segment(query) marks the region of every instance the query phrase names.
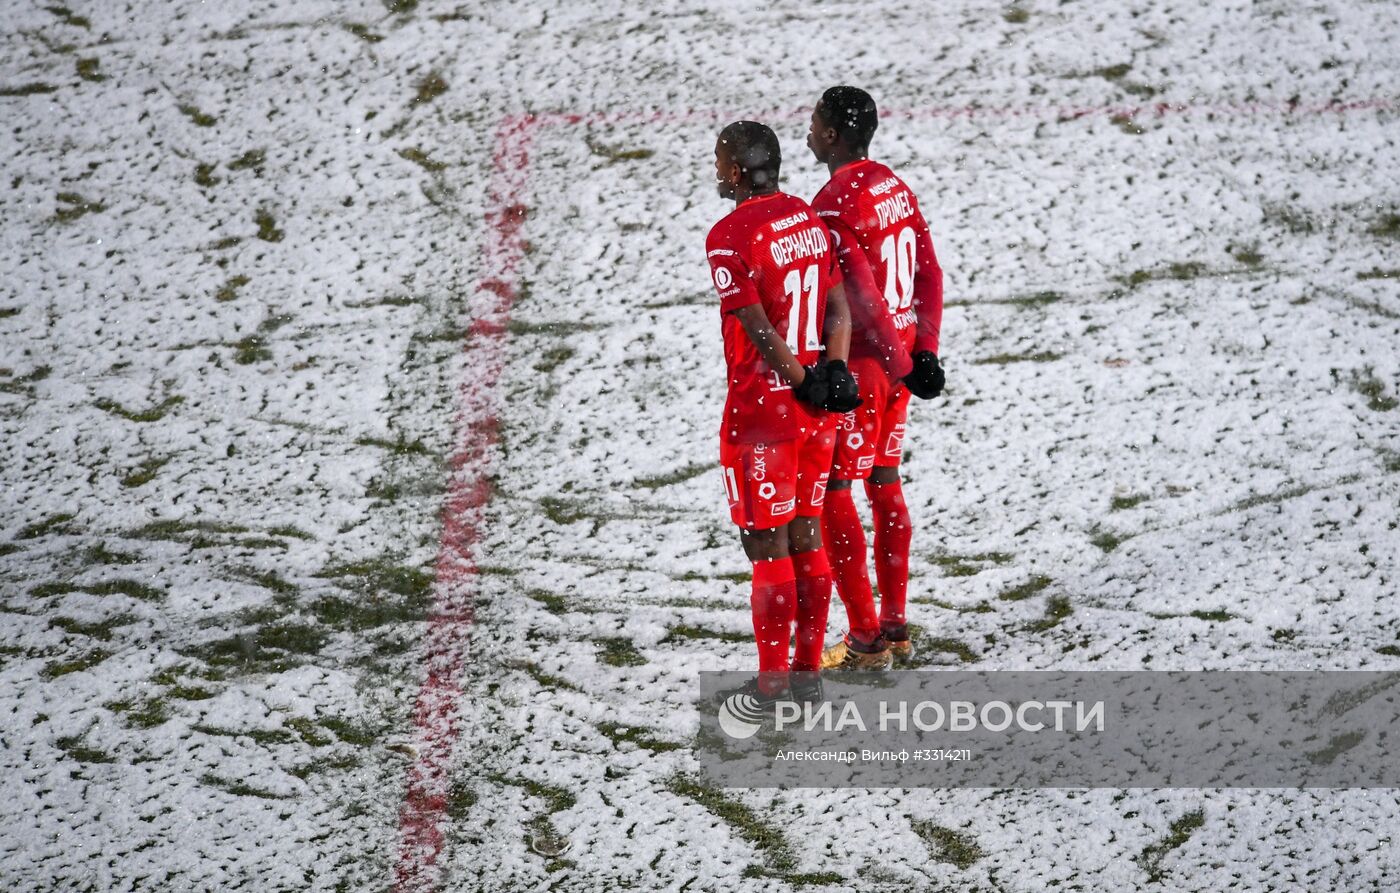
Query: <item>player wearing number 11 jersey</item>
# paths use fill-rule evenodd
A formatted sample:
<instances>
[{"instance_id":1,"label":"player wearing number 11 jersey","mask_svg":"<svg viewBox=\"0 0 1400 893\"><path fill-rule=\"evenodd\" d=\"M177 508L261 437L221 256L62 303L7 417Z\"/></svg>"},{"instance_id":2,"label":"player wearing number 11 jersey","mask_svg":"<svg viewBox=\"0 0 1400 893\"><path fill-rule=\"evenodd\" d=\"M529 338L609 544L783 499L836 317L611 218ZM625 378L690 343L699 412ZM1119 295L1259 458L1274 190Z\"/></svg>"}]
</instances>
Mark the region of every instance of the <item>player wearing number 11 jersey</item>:
<instances>
[{"instance_id":1,"label":"player wearing number 11 jersey","mask_svg":"<svg viewBox=\"0 0 1400 893\"><path fill-rule=\"evenodd\" d=\"M777 191L781 149L771 128L747 120L726 126L717 141L715 173L719 195L735 200L736 209L713 226L705 243L712 281L718 295L729 390L721 424L721 468L730 511L753 569L751 607L759 658L758 695L772 698L787 689L789 669L815 674L819 666L832 582L821 540L820 518L832 459L835 419L828 410L844 412L858 405L855 383L845 365L849 342L849 315L829 231L804 200ZM789 663L789 640L797 623L797 650Z\"/></svg>"},{"instance_id":2,"label":"player wearing number 11 jersey","mask_svg":"<svg viewBox=\"0 0 1400 893\"><path fill-rule=\"evenodd\" d=\"M817 160L827 165L832 177L812 203L832 232L847 285L854 324L850 368L858 382L862 406L844 416L838 436L830 490L823 518L824 534L838 592L847 610L851 632L823 655L823 667L874 668L889 666L890 657L912 657L905 612L911 527L899 474L910 394L929 399L943 390L943 373L937 358L943 301L942 277L927 224L912 191L891 169L867 157L869 145L879 122L874 100L863 89L841 86L827 90L813 111L807 143ZM874 517L874 552L881 602L877 619L866 561L866 540L849 488L853 480L864 480Z\"/></svg>"}]
</instances>

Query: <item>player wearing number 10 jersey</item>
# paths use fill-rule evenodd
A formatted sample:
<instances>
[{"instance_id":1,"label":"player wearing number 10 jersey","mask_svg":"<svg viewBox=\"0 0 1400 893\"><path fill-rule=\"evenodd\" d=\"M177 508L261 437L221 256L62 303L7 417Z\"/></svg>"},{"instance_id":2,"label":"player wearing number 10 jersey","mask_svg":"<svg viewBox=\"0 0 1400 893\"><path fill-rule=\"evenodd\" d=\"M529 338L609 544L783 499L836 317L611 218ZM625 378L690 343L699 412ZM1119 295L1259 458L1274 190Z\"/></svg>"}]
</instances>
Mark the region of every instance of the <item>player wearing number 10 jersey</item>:
<instances>
[{"instance_id":1,"label":"player wearing number 10 jersey","mask_svg":"<svg viewBox=\"0 0 1400 893\"><path fill-rule=\"evenodd\" d=\"M812 203L832 231L846 282L854 324L850 368L858 382L862 406L844 417L838 435L830 491L823 518L826 546L850 623L850 633L824 653L823 667L879 668L890 665L890 657L912 657L905 612L911 527L899 474L910 394L929 399L943 390L943 373L937 358L942 311L942 277L927 224L912 191L892 170L868 157L868 147L878 125L877 107L867 92L853 87L834 87L826 91L813 111L807 143L817 160L826 164L832 177ZM874 517L874 552L881 602L877 620L867 567L865 535L849 490L853 480L864 480Z\"/></svg>"},{"instance_id":2,"label":"player wearing number 10 jersey","mask_svg":"<svg viewBox=\"0 0 1400 893\"><path fill-rule=\"evenodd\" d=\"M838 266L828 230L804 200L777 191L781 151L775 133L760 123L743 121L729 125L721 133L715 149L718 194L735 201L736 209L713 226L705 243L713 284L719 295L728 390L721 427L721 468L731 515L753 567L751 606L759 657L758 695L772 698L787 689L789 668L814 675L819 665L832 583L821 541L820 518L831 464L836 417L826 410L844 412L858 405L855 382L846 368L850 323ZM789 664L789 644L794 622L797 626L797 650Z\"/></svg>"}]
</instances>

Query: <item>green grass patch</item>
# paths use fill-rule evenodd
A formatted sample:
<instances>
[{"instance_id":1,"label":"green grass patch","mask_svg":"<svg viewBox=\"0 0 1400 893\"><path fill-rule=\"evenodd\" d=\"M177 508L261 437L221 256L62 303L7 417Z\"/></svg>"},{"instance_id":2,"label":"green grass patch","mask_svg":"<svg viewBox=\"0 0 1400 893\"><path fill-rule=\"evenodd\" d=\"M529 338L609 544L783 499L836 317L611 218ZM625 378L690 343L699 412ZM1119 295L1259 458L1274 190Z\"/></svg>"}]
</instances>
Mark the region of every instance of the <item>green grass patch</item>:
<instances>
[{"instance_id":1,"label":"green grass patch","mask_svg":"<svg viewBox=\"0 0 1400 893\"><path fill-rule=\"evenodd\" d=\"M130 488L139 487L150 482L164 465L168 463L170 457L148 458L121 479L120 483L123 487Z\"/></svg>"},{"instance_id":2,"label":"green grass patch","mask_svg":"<svg viewBox=\"0 0 1400 893\"><path fill-rule=\"evenodd\" d=\"M280 672L299 666L305 658L318 654L329 639L329 633L319 625L297 622L277 622L263 625L253 630L183 649L182 653L197 658L218 669L241 673Z\"/></svg>"},{"instance_id":3,"label":"green grass patch","mask_svg":"<svg viewBox=\"0 0 1400 893\"><path fill-rule=\"evenodd\" d=\"M74 221L90 213L98 213L106 210L106 205L101 202L88 200L78 193L67 192L57 194L57 199L60 205L54 216L55 220L61 223L66 223Z\"/></svg>"},{"instance_id":4,"label":"green grass patch","mask_svg":"<svg viewBox=\"0 0 1400 893\"><path fill-rule=\"evenodd\" d=\"M659 753L682 749L684 745L654 737L647 729L634 726L629 726L608 722L596 724L598 731L619 747L624 743L631 744L654 753Z\"/></svg>"},{"instance_id":5,"label":"green grass patch","mask_svg":"<svg viewBox=\"0 0 1400 893\"><path fill-rule=\"evenodd\" d=\"M1090 542L1095 546L1105 553L1109 553L1113 551L1127 539L1128 537L1107 531L1100 531L1090 538Z\"/></svg>"},{"instance_id":6,"label":"green grass patch","mask_svg":"<svg viewBox=\"0 0 1400 893\"><path fill-rule=\"evenodd\" d=\"M284 719L283 724L295 733L305 744L315 747L324 747L335 743L334 739L324 734L324 730L308 717L291 717Z\"/></svg>"},{"instance_id":7,"label":"green grass patch","mask_svg":"<svg viewBox=\"0 0 1400 893\"><path fill-rule=\"evenodd\" d=\"M112 652L102 649L94 649L73 658L47 663L42 672L42 676L47 680L52 680L70 674L87 670L100 664L111 656Z\"/></svg>"},{"instance_id":8,"label":"green grass patch","mask_svg":"<svg viewBox=\"0 0 1400 893\"><path fill-rule=\"evenodd\" d=\"M1367 366L1353 373L1351 381L1351 388L1357 393L1366 398L1368 408L1374 411L1390 411L1400 404L1395 398L1385 394L1385 384L1375 375L1373 367Z\"/></svg>"},{"instance_id":9,"label":"green grass patch","mask_svg":"<svg viewBox=\"0 0 1400 893\"><path fill-rule=\"evenodd\" d=\"M26 540L35 539L51 535L72 533L74 531L70 523L77 516L72 513L58 513L42 520L25 526L17 533L15 538L19 540Z\"/></svg>"},{"instance_id":10,"label":"green grass patch","mask_svg":"<svg viewBox=\"0 0 1400 893\"><path fill-rule=\"evenodd\" d=\"M87 17L75 14L68 8L61 6L45 6L44 10L57 17L65 24L86 29L90 29L91 23Z\"/></svg>"},{"instance_id":11,"label":"green grass patch","mask_svg":"<svg viewBox=\"0 0 1400 893\"><path fill-rule=\"evenodd\" d=\"M667 790L676 795L690 799L729 825L737 835L748 842L764 856L770 868L780 872L790 872L798 863L780 829L760 819L744 802L724 794L721 789L708 785L696 777L676 775L667 782Z\"/></svg>"},{"instance_id":12,"label":"green grass patch","mask_svg":"<svg viewBox=\"0 0 1400 893\"><path fill-rule=\"evenodd\" d=\"M397 150L399 156L415 164L429 173L436 173L445 169L448 165L432 160L428 153L416 147L410 147Z\"/></svg>"},{"instance_id":13,"label":"green grass patch","mask_svg":"<svg viewBox=\"0 0 1400 893\"><path fill-rule=\"evenodd\" d=\"M0 308L0 319L4 319L11 318L19 314L23 309L19 306L18 306Z\"/></svg>"},{"instance_id":14,"label":"green grass patch","mask_svg":"<svg viewBox=\"0 0 1400 893\"><path fill-rule=\"evenodd\" d=\"M1400 213L1387 213L1380 218L1367 230L1370 234L1381 238L1392 239L1400 238Z\"/></svg>"},{"instance_id":15,"label":"green grass patch","mask_svg":"<svg viewBox=\"0 0 1400 893\"><path fill-rule=\"evenodd\" d=\"M568 602L563 596L538 589L532 589L526 593L532 599L540 603L552 614L561 615L568 611Z\"/></svg>"},{"instance_id":16,"label":"green grass patch","mask_svg":"<svg viewBox=\"0 0 1400 893\"><path fill-rule=\"evenodd\" d=\"M650 158L655 154L654 150L643 148L627 148L616 146L610 146L596 141L590 132L585 139L591 154L605 159L605 166L622 162L644 160Z\"/></svg>"},{"instance_id":17,"label":"green grass patch","mask_svg":"<svg viewBox=\"0 0 1400 893\"><path fill-rule=\"evenodd\" d=\"M348 23L343 26L348 32L367 43L374 44L380 42L384 39L383 36L371 31L369 27L363 24L357 23Z\"/></svg>"},{"instance_id":18,"label":"green grass patch","mask_svg":"<svg viewBox=\"0 0 1400 893\"><path fill-rule=\"evenodd\" d=\"M1116 279L1130 289L1148 282L1166 280L1187 281L1209 275L1211 271L1201 262L1174 262L1161 267L1137 270L1122 277Z\"/></svg>"},{"instance_id":19,"label":"green grass patch","mask_svg":"<svg viewBox=\"0 0 1400 893\"><path fill-rule=\"evenodd\" d=\"M287 799L284 795L256 788L242 781L223 779L211 774L205 774L199 779L203 784L221 789L230 794L237 796L249 796L264 799L276 800Z\"/></svg>"},{"instance_id":20,"label":"green grass patch","mask_svg":"<svg viewBox=\"0 0 1400 893\"><path fill-rule=\"evenodd\" d=\"M1264 258L1256 246L1241 246L1233 248L1230 253L1232 257L1239 263L1247 267L1256 268L1262 265Z\"/></svg>"},{"instance_id":21,"label":"green grass patch","mask_svg":"<svg viewBox=\"0 0 1400 893\"><path fill-rule=\"evenodd\" d=\"M1400 646L1396 645L1385 645L1374 649L1378 653L1387 656L1396 657L1400 657Z\"/></svg>"},{"instance_id":22,"label":"green grass patch","mask_svg":"<svg viewBox=\"0 0 1400 893\"><path fill-rule=\"evenodd\" d=\"M26 84L0 88L0 97L20 97L47 94L56 92L57 88L51 84L40 82L34 82Z\"/></svg>"},{"instance_id":23,"label":"green grass patch","mask_svg":"<svg viewBox=\"0 0 1400 893\"><path fill-rule=\"evenodd\" d=\"M251 534L256 532L249 528L235 524L211 521L192 521L181 519L166 519L151 522L129 531L127 536L134 539L180 542L199 548L206 548L222 544L222 540L236 534Z\"/></svg>"},{"instance_id":24,"label":"green grass patch","mask_svg":"<svg viewBox=\"0 0 1400 893\"><path fill-rule=\"evenodd\" d=\"M196 184L203 188L211 188L221 181L212 174L217 165L209 163L197 163L193 179Z\"/></svg>"},{"instance_id":25,"label":"green grass patch","mask_svg":"<svg viewBox=\"0 0 1400 893\"><path fill-rule=\"evenodd\" d=\"M103 706L122 717L128 727L138 729L150 729L160 726L169 719L168 705L161 699L149 699L140 701L126 700L107 702Z\"/></svg>"},{"instance_id":26,"label":"green grass patch","mask_svg":"<svg viewBox=\"0 0 1400 893\"><path fill-rule=\"evenodd\" d=\"M341 742L358 747L365 747L375 744L383 737L380 731L362 723L338 717L325 717L320 719L320 725L334 734Z\"/></svg>"},{"instance_id":27,"label":"green grass patch","mask_svg":"<svg viewBox=\"0 0 1400 893\"><path fill-rule=\"evenodd\" d=\"M250 282L249 276L241 275L235 275L229 279L217 289L214 295L215 300L221 302L228 302L236 299L241 288Z\"/></svg>"},{"instance_id":28,"label":"green grass patch","mask_svg":"<svg viewBox=\"0 0 1400 893\"><path fill-rule=\"evenodd\" d=\"M1030 18L1030 14L1028 10L1021 6L1017 5L1013 5L1002 11L1002 17L1007 23L1012 24L1019 25L1027 23Z\"/></svg>"},{"instance_id":29,"label":"green grass patch","mask_svg":"<svg viewBox=\"0 0 1400 893\"><path fill-rule=\"evenodd\" d=\"M1370 280L1383 279L1400 278L1400 269L1388 269L1372 268L1371 270L1358 273L1356 277L1360 280Z\"/></svg>"},{"instance_id":30,"label":"green grass patch","mask_svg":"<svg viewBox=\"0 0 1400 893\"><path fill-rule=\"evenodd\" d=\"M262 335L252 334L231 345L235 350L234 357L235 362L241 365L248 365L263 361L271 360L273 355Z\"/></svg>"},{"instance_id":31,"label":"green grass patch","mask_svg":"<svg viewBox=\"0 0 1400 893\"><path fill-rule=\"evenodd\" d=\"M557 691L561 690L576 692L582 692L581 688L569 680L546 672L532 664L519 664L514 666L527 674L544 689Z\"/></svg>"},{"instance_id":32,"label":"green grass patch","mask_svg":"<svg viewBox=\"0 0 1400 893\"><path fill-rule=\"evenodd\" d=\"M277 228L275 219L270 211L264 207L257 210L254 217L254 221L258 228L256 235L258 239L274 243L282 241L285 232Z\"/></svg>"},{"instance_id":33,"label":"green grass patch","mask_svg":"<svg viewBox=\"0 0 1400 893\"><path fill-rule=\"evenodd\" d=\"M188 118L197 126L203 128L212 127L218 123L218 119L215 116L205 113L195 106L191 104L181 104L177 106L180 113L184 115Z\"/></svg>"},{"instance_id":34,"label":"green grass patch","mask_svg":"<svg viewBox=\"0 0 1400 893\"><path fill-rule=\"evenodd\" d=\"M1135 494L1126 496L1113 496L1110 503L1110 509L1114 511L1128 510L1151 498L1149 494Z\"/></svg>"},{"instance_id":35,"label":"green grass patch","mask_svg":"<svg viewBox=\"0 0 1400 893\"><path fill-rule=\"evenodd\" d=\"M415 106L428 103L447 92L449 85L438 72L434 71L427 75L418 82L411 104Z\"/></svg>"},{"instance_id":36,"label":"green grass patch","mask_svg":"<svg viewBox=\"0 0 1400 893\"><path fill-rule=\"evenodd\" d=\"M67 757L81 763L115 763L115 758L106 752L99 749L86 746L83 742L85 735L59 737L55 742L56 746L65 753Z\"/></svg>"},{"instance_id":37,"label":"green grass patch","mask_svg":"<svg viewBox=\"0 0 1400 893\"><path fill-rule=\"evenodd\" d=\"M128 625L136 619L130 614L120 614L113 617L98 621L83 621L67 617L53 617L48 624L52 628L59 628L70 634L83 636L103 641L110 640L113 630L122 626Z\"/></svg>"},{"instance_id":38,"label":"green grass patch","mask_svg":"<svg viewBox=\"0 0 1400 893\"><path fill-rule=\"evenodd\" d=\"M1305 752L1305 756L1311 764L1321 766L1331 765L1342 754L1354 748L1365 740L1366 733L1361 731L1354 731L1333 736L1327 746L1318 750Z\"/></svg>"},{"instance_id":39,"label":"green grass patch","mask_svg":"<svg viewBox=\"0 0 1400 893\"><path fill-rule=\"evenodd\" d=\"M227 164L228 169L233 171L252 170L259 170L264 167L266 160L265 149L256 149L247 151Z\"/></svg>"},{"instance_id":40,"label":"green grass patch","mask_svg":"<svg viewBox=\"0 0 1400 893\"><path fill-rule=\"evenodd\" d=\"M927 820L911 820L911 828L925 843L932 859L939 862L950 864L961 870L966 870L986 855L970 834L941 826Z\"/></svg>"},{"instance_id":41,"label":"green grass patch","mask_svg":"<svg viewBox=\"0 0 1400 893\"><path fill-rule=\"evenodd\" d=\"M1145 129L1137 123L1131 114L1118 113L1111 116L1109 121L1121 131L1127 134L1136 136L1145 133Z\"/></svg>"},{"instance_id":42,"label":"green grass patch","mask_svg":"<svg viewBox=\"0 0 1400 893\"><path fill-rule=\"evenodd\" d=\"M638 478L633 483L638 487L649 489L657 489L690 480L711 469L712 465L704 463L695 463L668 473Z\"/></svg>"},{"instance_id":43,"label":"green grass patch","mask_svg":"<svg viewBox=\"0 0 1400 893\"><path fill-rule=\"evenodd\" d=\"M1035 575L1025 582L1011 587L999 593L998 599L1009 601L1020 601L1028 599L1036 595L1048 587L1053 581L1049 576Z\"/></svg>"},{"instance_id":44,"label":"green grass patch","mask_svg":"<svg viewBox=\"0 0 1400 893\"><path fill-rule=\"evenodd\" d=\"M144 423L156 422L162 419L175 407L183 403L185 398L177 395L165 398L162 402L153 407L142 410L129 409L109 399L102 398L94 402L94 407L133 422Z\"/></svg>"},{"instance_id":45,"label":"green grass patch","mask_svg":"<svg viewBox=\"0 0 1400 893\"><path fill-rule=\"evenodd\" d=\"M1165 879L1165 872L1162 867L1162 863L1170 853L1184 845L1189 839L1193 832L1204 825L1204 810L1197 809L1172 822L1164 839L1145 848L1134 860L1147 874L1149 883L1159 883Z\"/></svg>"},{"instance_id":46,"label":"green grass patch","mask_svg":"<svg viewBox=\"0 0 1400 893\"><path fill-rule=\"evenodd\" d=\"M376 447L387 451L396 456L432 456L431 452L420 440L406 441L400 436L393 441L367 436L358 437L355 441L356 445Z\"/></svg>"},{"instance_id":47,"label":"green grass patch","mask_svg":"<svg viewBox=\"0 0 1400 893\"><path fill-rule=\"evenodd\" d=\"M646 659L637 649L632 640L624 637L611 637L596 640L598 651L598 658L602 663L616 667L641 666L647 663Z\"/></svg>"},{"instance_id":48,"label":"green grass patch","mask_svg":"<svg viewBox=\"0 0 1400 893\"><path fill-rule=\"evenodd\" d=\"M144 601L156 602L163 600L166 596L166 592L135 580L122 578L90 584L58 583L42 584L33 588L30 594L34 597L46 597L73 592L81 592L99 596L122 595Z\"/></svg>"},{"instance_id":49,"label":"green grass patch","mask_svg":"<svg viewBox=\"0 0 1400 893\"><path fill-rule=\"evenodd\" d=\"M101 83L107 79L100 69L100 61L97 57L78 58L75 63L75 70L78 77L85 81Z\"/></svg>"},{"instance_id":50,"label":"green grass patch","mask_svg":"<svg viewBox=\"0 0 1400 893\"><path fill-rule=\"evenodd\" d=\"M1038 351L1030 353L1016 354L1005 353L977 359L973 361L973 365L1005 365L1023 362L1051 362L1061 359L1062 354L1048 351Z\"/></svg>"},{"instance_id":51,"label":"green grass patch","mask_svg":"<svg viewBox=\"0 0 1400 893\"><path fill-rule=\"evenodd\" d=\"M433 581L433 573L418 566L401 564L398 556L386 555L348 564L333 565L321 571L317 576L335 580L357 591L373 594L388 593L423 604L429 600Z\"/></svg>"},{"instance_id":52,"label":"green grass patch","mask_svg":"<svg viewBox=\"0 0 1400 893\"><path fill-rule=\"evenodd\" d=\"M721 631L686 625L678 625L670 628L660 643L669 644L689 640L716 640L737 643L747 643L753 640L752 634Z\"/></svg>"},{"instance_id":53,"label":"green grass patch","mask_svg":"<svg viewBox=\"0 0 1400 893\"><path fill-rule=\"evenodd\" d=\"M914 656L911 667L926 666L932 656L940 654L952 654L960 663L973 663L980 660L980 656L965 643L953 637L930 635L924 627L916 624L908 624L908 630L914 651Z\"/></svg>"},{"instance_id":54,"label":"green grass patch","mask_svg":"<svg viewBox=\"0 0 1400 893\"><path fill-rule=\"evenodd\" d=\"M1064 596L1052 596L1047 601L1045 616L1028 624L1027 629L1032 632L1045 632L1059 625L1063 620L1072 615L1073 609L1069 599Z\"/></svg>"},{"instance_id":55,"label":"green grass patch","mask_svg":"<svg viewBox=\"0 0 1400 893\"><path fill-rule=\"evenodd\" d=\"M575 352L573 348L567 345L557 345L543 351L536 362L534 367L536 371L544 375L549 374L573 357Z\"/></svg>"}]
</instances>

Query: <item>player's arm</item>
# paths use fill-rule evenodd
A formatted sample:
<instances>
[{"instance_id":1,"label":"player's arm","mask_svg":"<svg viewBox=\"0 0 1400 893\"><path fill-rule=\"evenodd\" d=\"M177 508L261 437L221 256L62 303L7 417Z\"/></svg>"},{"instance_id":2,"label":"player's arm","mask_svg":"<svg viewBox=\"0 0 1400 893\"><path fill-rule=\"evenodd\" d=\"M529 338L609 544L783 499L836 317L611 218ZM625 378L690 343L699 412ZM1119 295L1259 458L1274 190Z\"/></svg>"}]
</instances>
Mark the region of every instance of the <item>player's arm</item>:
<instances>
[{"instance_id":1,"label":"player's arm","mask_svg":"<svg viewBox=\"0 0 1400 893\"><path fill-rule=\"evenodd\" d=\"M753 303L732 310L767 365L779 373L784 380L795 389L801 386L807 375L804 368L770 322L761 304Z\"/></svg>"},{"instance_id":2,"label":"player's arm","mask_svg":"<svg viewBox=\"0 0 1400 893\"><path fill-rule=\"evenodd\" d=\"M852 340L861 339L883 362L892 379L899 379L910 373L911 363L908 354L899 338L892 319L864 252L860 249L857 234L839 217L824 217L837 244L837 257L840 265L852 326Z\"/></svg>"},{"instance_id":3,"label":"player's arm","mask_svg":"<svg viewBox=\"0 0 1400 893\"><path fill-rule=\"evenodd\" d=\"M844 285L838 281L832 285L827 292L823 332L827 360L846 361L849 356L852 322Z\"/></svg>"},{"instance_id":4,"label":"player's arm","mask_svg":"<svg viewBox=\"0 0 1400 893\"><path fill-rule=\"evenodd\" d=\"M938 355L943 303L943 274L937 260L928 226L921 214L916 213L914 223L916 235L914 293L913 304L917 327L913 357L913 371L904 379L912 394L924 399L938 396L944 388L945 376Z\"/></svg>"},{"instance_id":5,"label":"player's arm","mask_svg":"<svg viewBox=\"0 0 1400 893\"><path fill-rule=\"evenodd\" d=\"M914 222L916 232L914 294L913 304L917 319L917 331L914 349L915 353L927 351L936 355L939 350L939 339L943 309L943 272L937 260L928 226L921 214L916 214Z\"/></svg>"}]
</instances>

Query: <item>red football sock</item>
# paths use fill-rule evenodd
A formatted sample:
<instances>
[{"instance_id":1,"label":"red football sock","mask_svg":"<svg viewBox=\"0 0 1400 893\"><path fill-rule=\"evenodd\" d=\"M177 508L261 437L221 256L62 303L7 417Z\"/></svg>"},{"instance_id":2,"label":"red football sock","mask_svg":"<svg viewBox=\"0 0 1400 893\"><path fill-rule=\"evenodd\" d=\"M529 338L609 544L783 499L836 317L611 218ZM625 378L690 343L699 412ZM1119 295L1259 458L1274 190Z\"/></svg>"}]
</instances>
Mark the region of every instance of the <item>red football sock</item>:
<instances>
[{"instance_id":1,"label":"red football sock","mask_svg":"<svg viewBox=\"0 0 1400 893\"><path fill-rule=\"evenodd\" d=\"M864 642L873 642L879 633L868 569L865 534L849 488L828 489L822 520L823 538L827 555L830 560L837 591L846 608L851 633Z\"/></svg>"},{"instance_id":2,"label":"red football sock","mask_svg":"<svg viewBox=\"0 0 1400 893\"><path fill-rule=\"evenodd\" d=\"M882 484L866 483L866 491L871 501L874 518L874 549L877 580L881 597L879 621L883 630L906 624L906 602L909 556L912 527L900 480Z\"/></svg>"},{"instance_id":3,"label":"red football sock","mask_svg":"<svg viewBox=\"0 0 1400 893\"><path fill-rule=\"evenodd\" d=\"M796 618L796 644L791 667L794 672L819 671L832 585L831 570L824 549L818 549L793 555L791 559L796 576L797 611Z\"/></svg>"},{"instance_id":4,"label":"red football sock","mask_svg":"<svg viewBox=\"0 0 1400 893\"><path fill-rule=\"evenodd\" d=\"M797 596L793 565L789 557L754 562L751 601L752 616L758 651L760 674L785 674L789 669L789 644L792 625L796 616Z\"/></svg>"}]
</instances>

